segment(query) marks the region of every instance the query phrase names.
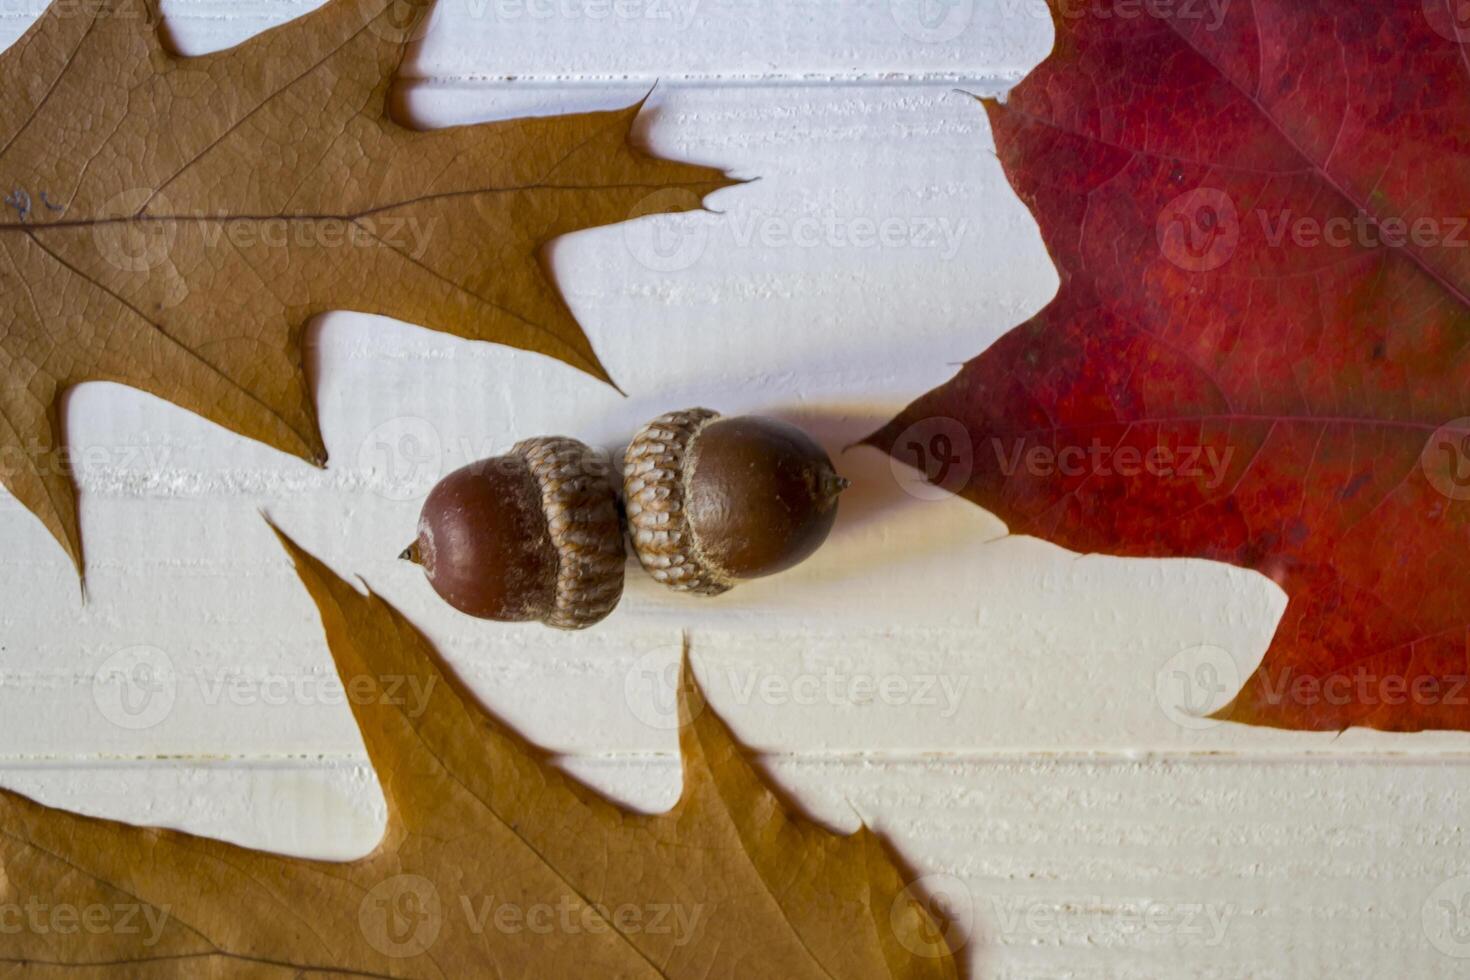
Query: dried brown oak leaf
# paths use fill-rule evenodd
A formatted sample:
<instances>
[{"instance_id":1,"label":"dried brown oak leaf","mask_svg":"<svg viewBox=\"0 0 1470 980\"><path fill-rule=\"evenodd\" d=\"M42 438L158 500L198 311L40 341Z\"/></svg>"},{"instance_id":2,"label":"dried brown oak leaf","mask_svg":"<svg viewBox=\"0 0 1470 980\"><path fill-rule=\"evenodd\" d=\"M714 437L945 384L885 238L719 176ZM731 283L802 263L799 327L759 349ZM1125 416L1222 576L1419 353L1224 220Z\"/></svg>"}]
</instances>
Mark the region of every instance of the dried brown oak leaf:
<instances>
[{"instance_id":1,"label":"dried brown oak leaf","mask_svg":"<svg viewBox=\"0 0 1470 980\"><path fill-rule=\"evenodd\" d=\"M628 133L639 108L418 131L394 120L390 97L401 56L429 9L429 0L338 0L226 51L188 59L166 49L153 0L55 0L24 36L0 57L0 394L0 479L84 568L74 486L63 449L60 400L67 388L93 379L117 382L153 393L247 437L321 464L326 455L302 366L302 333L311 317L336 309L382 314L452 334L548 354L606 381L607 375L541 262L541 247L559 235L648 213L695 209L707 193L732 183L719 171L651 158L630 145Z\"/></svg>"},{"instance_id":2,"label":"dried brown oak leaf","mask_svg":"<svg viewBox=\"0 0 1470 980\"><path fill-rule=\"evenodd\" d=\"M626 813L558 770L533 748L484 712L417 630L379 597L361 593L283 536L300 576L318 606L338 673L387 800L387 832L371 855L346 863L294 859L169 830L145 829L53 809L0 790L0 903L81 910L132 910L133 931L77 929L65 936L49 928L0 930L0 965L28 965L27 975L73 974L87 964L135 977L350 975L421 977L953 977L957 970L944 934L951 924L933 916L907 886L879 838L867 828L842 838L796 816L765 786L714 712L704 705L686 663L679 694L684 792L665 815Z\"/></svg>"}]
</instances>

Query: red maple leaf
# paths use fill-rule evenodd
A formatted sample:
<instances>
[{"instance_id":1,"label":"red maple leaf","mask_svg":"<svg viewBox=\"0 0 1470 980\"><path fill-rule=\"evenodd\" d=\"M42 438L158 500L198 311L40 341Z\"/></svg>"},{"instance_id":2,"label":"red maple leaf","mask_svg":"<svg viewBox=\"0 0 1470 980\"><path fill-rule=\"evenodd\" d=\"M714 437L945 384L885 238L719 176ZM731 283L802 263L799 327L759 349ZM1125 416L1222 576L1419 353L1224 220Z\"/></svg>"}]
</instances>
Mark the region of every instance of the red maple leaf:
<instances>
[{"instance_id":1,"label":"red maple leaf","mask_svg":"<svg viewBox=\"0 0 1470 980\"><path fill-rule=\"evenodd\" d=\"M1456 21L1454 0L1051 0L1057 40L1052 55L1001 103L985 101L1006 175L1036 219L1062 280L1057 298L868 440L997 514L1017 533L1036 535L1077 551L1148 557L1199 556L1262 571L1283 587L1290 600L1263 663L1221 715L1233 720L1295 728L1470 729L1470 603L1470 227L1470 21Z\"/></svg>"}]
</instances>

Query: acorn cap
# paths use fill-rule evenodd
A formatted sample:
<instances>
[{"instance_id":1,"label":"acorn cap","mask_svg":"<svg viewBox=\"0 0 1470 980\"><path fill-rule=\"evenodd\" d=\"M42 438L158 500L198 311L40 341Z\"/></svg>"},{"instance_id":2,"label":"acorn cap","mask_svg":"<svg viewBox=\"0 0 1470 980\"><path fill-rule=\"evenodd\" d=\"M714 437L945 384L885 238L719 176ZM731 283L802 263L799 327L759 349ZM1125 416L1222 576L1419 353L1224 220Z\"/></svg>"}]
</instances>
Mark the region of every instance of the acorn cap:
<instances>
[{"instance_id":1,"label":"acorn cap","mask_svg":"<svg viewBox=\"0 0 1470 980\"><path fill-rule=\"evenodd\" d=\"M706 561L686 517L687 473L685 462L700 430L720 416L709 409L698 408L667 413L647 424L627 447L624 458L624 505L633 547L642 565L655 580L675 590L711 596L730 590L734 579Z\"/></svg>"},{"instance_id":2,"label":"acorn cap","mask_svg":"<svg viewBox=\"0 0 1470 980\"><path fill-rule=\"evenodd\" d=\"M605 618L619 602L623 589L626 557L616 495L609 481L608 469L601 457L580 441L564 437L544 437L521 441L511 451L524 459L540 490L542 509L556 557L554 609L542 619L547 625L572 630L585 628Z\"/></svg>"},{"instance_id":3,"label":"acorn cap","mask_svg":"<svg viewBox=\"0 0 1470 980\"><path fill-rule=\"evenodd\" d=\"M675 590L713 596L728 591L737 580L761 577L790 568L811 555L825 540L835 522L838 496L848 483L837 475L826 452L801 429L779 420L755 416L724 418L706 408L669 413L654 420L638 434L625 452L624 501L634 549L644 567L657 580Z\"/></svg>"}]
</instances>

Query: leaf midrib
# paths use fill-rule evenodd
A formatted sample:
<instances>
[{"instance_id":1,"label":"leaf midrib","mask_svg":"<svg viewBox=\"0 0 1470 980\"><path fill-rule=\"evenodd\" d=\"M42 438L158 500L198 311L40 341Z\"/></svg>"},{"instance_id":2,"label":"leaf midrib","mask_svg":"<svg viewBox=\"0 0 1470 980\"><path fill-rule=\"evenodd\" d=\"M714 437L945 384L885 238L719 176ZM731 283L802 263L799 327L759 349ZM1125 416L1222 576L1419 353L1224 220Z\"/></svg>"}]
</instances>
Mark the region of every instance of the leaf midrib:
<instances>
[{"instance_id":1,"label":"leaf midrib","mask_svg":"<svg viewBox=\"0 0 1470 980\"><path fill-rule=\"evenodd\" d=\"M119 217L66 219L44 222L0 222L0 232L19 232L27 234L53 229L90 228L126 224L200 223L219 224L278 221L302 222L341 221L351 222L396 210L422 206L444 200L475 196L550 191L587 192L620 190L651 191L681 187L700 187L709 184L708 180L653 182L626 182L599 184L536 183L445 192L404 199L353 212L211 214L204 212L193 214L139 214Z\"/></svg>"}]
</instances>

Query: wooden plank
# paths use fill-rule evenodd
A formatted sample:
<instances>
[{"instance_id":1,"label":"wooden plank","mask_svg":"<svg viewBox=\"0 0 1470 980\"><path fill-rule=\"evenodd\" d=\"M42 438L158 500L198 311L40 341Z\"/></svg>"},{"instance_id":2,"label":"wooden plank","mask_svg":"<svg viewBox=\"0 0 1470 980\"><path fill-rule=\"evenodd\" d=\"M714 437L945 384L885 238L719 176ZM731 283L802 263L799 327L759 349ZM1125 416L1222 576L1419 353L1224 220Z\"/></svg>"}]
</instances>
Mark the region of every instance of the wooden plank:
<instances>
[{"instance_id":1,"label":"wooden plank","mask_svg":"<svg viewBox=\"0 0 1470 980\"><path fill-rule=\"evenodd\" d=\"M415 77L582 83L610 80L772 80L839 82L880 79L890 84L902 80L959 82L979 77L1019 77L1049 49L1049 20L1041 0L961 0L940 4L911 0L811 0L798 4L766 0L440 0L432 19L419 29L420 42L406 72ZM163 9L173 44L184 53L195 54L226 47L319 6L308 0L164 0ZM9 0L0 6L0 44L9 44L45 6L44 0Z\"/></svg>"},{"instance_id":2,"label":"wooden plank","mask_svg":"<svg viewBox=\"0 0 1470 980\"><path fill-rule=\"evenodd\" d=\"M628 399L544 358L452 340L378 318L332 314L312 331L313 369L332 466L323 473L233 437L150 397L108 385L84 385L69 402L69 435L81 461L91 600L81 604L68 562L31 517L0 493L0 782L67 808L215 834L249 845L341 860L368 851L382 828L383 804L336 686L316 615L256 512L261 507L344 573L359 573L430 633L489 705L602 791L647 810L669 806L678 792L665 688L686 628L710 699L795 799L832 825L851 830L859 813L892 838L918 875L957 903L976 977L1463 976L1470 863L1461 832L1467 735L1297 734L1201 724L1200 709L1256 666L1284 601L1263 577L1201 562L1133 562L1078 556L1021 538L968 504L929 497L907 472L864 450L838 457L856 483L831 544L802 569L706 604L663 593L633 568L624 606L598 631L574 636L468 621L445 608L395 555L411 533L419 499L437 474L537 432L566 432L613 450L647 417L689 403L792 417L838 451L1047 302L1057 283L1031 220L1004 182L979 108L953 88L998 94L1045 54L1051 39L1037 0L956 0L920 9L919 0L637 0L597 17L590 7L445 0L438 27L410 63L406 121L426 126L626 105L659 81L638 133L655 150L762 178L710 202L721 213L687 221L659 217L567 237L550 252L558 281ZM174 43L190 54L221 48L314 7L312 0L173 0L164 5ZM162 664L172 692L122 703L131 667ZM0 44L20 35L42 3L0 3Z\"/></svg>"}]
</instances>

